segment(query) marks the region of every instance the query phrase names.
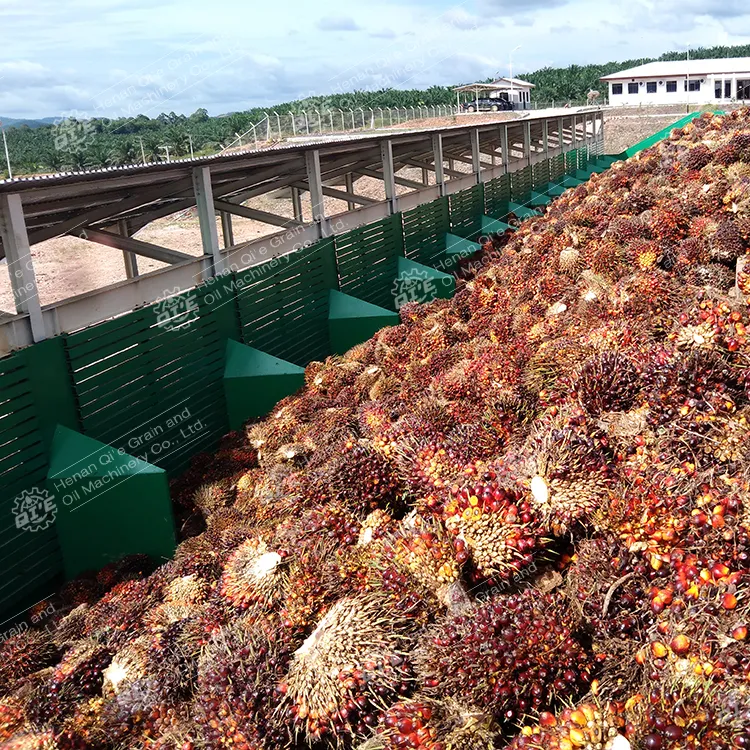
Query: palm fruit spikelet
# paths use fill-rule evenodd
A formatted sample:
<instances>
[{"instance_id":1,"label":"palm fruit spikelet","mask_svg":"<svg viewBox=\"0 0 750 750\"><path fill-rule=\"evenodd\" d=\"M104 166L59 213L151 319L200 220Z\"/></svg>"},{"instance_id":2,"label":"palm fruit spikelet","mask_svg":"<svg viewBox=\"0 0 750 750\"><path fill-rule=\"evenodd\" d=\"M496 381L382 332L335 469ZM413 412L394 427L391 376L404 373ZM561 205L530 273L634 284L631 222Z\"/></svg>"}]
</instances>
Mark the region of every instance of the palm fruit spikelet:
<instances>
[{"instance_id":1,"label":"palm fruit spikelet","mask_svg":"<svg viewBox=\"0 0 750 750\"><path fill-rule=\"evenodd\" d=\"M383 700L407 692L411 681L407 658L410 639L407 620L390 611L377 596L345 597L332 606L294 655L287 674L280 688L286 699L282 708L295 727L303 729L310 740L366 735L369 728L375 726L382 712Z\"/></svg>"},{"instance_id":2,"label":"palm fruit spikelet","mask_svg":"<svg viewBox=\"0 0 750 750\"><path fill-rule=\"evenodd\" d=\"M27 630L19 634L6 639L4 643L0 644L0 696L8 693L16 681L45 667L50 666L57 662L59 652L47 633L33 630Z\"/></svg>"},{"instance_id":3,"label":"palm fruit spikelet","mask_svg":"<svg viewBox=\"0 0 750 750\"><path fill-rule=\"evenodd\" d=\"M639 380L637 370L629 358L617 352L605 352L588 359L582 366L574 383L575 390L583 406L590 414L597 416L603 412L618 411L627 411L634 405L639 389Z\"/></svg>"},{"instance_id":4,"label":"palm fruit spikelet","mask_svg":"<svg viewBox=\"0 0 750 750\"><path fill-rule=\"evenodd\" d=\"M546 710L557 700L575 695L591 682L595 665L593 656L586 651L569 626L563 623L560 615L564 604L558 595L529 590L520 594L494 596L456 616L450 615L430 629L415 651L414 660L417 677L422 690L429 696L450 696L465 704L481 706L499 721L511 723L530 711Z\"/></svg>"}]
</instances>

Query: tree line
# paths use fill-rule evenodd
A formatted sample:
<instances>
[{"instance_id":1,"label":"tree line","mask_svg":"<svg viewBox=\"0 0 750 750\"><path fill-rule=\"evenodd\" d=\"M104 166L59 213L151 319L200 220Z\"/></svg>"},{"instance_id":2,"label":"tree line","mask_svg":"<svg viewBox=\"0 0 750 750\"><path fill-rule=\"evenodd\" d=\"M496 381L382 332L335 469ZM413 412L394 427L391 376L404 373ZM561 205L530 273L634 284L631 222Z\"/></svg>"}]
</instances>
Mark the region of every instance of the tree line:
<instances>
[{"instance_id":1,"label":"tree line","mask_svg":"<svg viewBox=\"0 0 750 750\"><path fill-rule=\"evenodd\" d=\"M263 108L255 108L222 116L210 116L204 108L190 115L163 113L153 119L142 114L133 118L99 118L85 121L67 120L55 125L32 128L25 126L7 128L6 133L14 174L76 170L164 160L168 148L171 158L216 153L269 115L273 126L275 113L288 117L290 112L300 116L303 112L361 109L429 107L456 103L456 96L452 87L433 86L425 90L404 90L389 88L376 91L364 91L313 97ZM600 88L600 77L627 68L653 61L684 59L685 52L668 52L659 57L559 68L547 67L518 77L534 84L533 100L546 103L583 100L589 90ZM691 50L691 59L750 56L750 44L730 47L720 46ZM7 176L3 159L0 153L0 175Z\"/></svg>"}]
</instances>

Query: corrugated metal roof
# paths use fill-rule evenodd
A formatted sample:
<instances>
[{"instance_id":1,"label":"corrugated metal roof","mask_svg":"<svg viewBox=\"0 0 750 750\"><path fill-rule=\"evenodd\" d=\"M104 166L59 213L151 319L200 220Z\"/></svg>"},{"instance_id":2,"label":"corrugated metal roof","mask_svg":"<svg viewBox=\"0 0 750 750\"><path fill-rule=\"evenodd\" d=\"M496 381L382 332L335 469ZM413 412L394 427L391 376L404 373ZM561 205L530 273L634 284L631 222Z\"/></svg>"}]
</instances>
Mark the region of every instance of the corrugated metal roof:
<instances>
[{"instance_id":1,"label":"corrugated metal roof","mask_svg":"<svg viewBox=\"0 0 750 750\"><path fill-rule=\"evenodd\" d=\"M739 58L722 58L699 60L687 60L651 62L602 77L604 81L635 78L659 78L673 76L685 76L689 73L691 77L702 75L731 74L739 73L750 75L750 57L743 57Z\"/></svg>"}]
</instances>

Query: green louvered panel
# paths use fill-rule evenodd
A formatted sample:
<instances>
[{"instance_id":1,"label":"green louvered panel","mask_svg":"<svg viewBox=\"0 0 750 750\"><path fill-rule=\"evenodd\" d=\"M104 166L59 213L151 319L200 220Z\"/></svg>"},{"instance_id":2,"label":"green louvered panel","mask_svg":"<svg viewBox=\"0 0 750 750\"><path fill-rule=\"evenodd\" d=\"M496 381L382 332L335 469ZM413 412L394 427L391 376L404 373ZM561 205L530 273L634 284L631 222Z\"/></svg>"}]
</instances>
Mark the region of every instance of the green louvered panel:
<instances>
[{"instance_id":1,"label":"green louvered panel","mask_svg":"<svg viewBox=\"0 0 750 750\"><path fill-rule=\"evenodd\" d=\"M355 229L335 237L336 264L338 269L339 285L341 291L365 301L391 310L395 309L394 282L397 276L397 258L404 254L404 240L401 214L395 214L390 217Z\"/></svg>"},{"instance_id":2,"label":"green louvered panel","mask_svg":"<svg viewBox=\"0 0 750 750\"><path fill-rule=\"evenodd\" d=\"M565 170L567 174L573 174L577 171L578 167L578 150L574 149L565 153Z\"/></svg>"},{"instance_id":3,"label":"green louvered panel","mask_svg":"<svg viewBox=\"0 0 750 750\"><path fill-rule=\"evenodd\" d=\"M560 154L549 160L550 170L550 182L559 183L563 178L565 174L565 158L563 154Z\"/></svg>"},{"instance_id":4,"label":"green louvered panel","mask_svg":"<svg viewBox=\"0 0 750 750\"><path fill-rule=\"evenodd\" d=\"M433 266L443 261L445 254L445 235L450 232L449 198L444 197L402 213L405 257L428 266Z\"/></svg>"},{"instance_id":5,"label":"green louvered panel","mask_svg":"<svg viewBox=\"0 0 750 750\"><path fill-rule=\"evenodd\" d=\"M14 617L22 609L53 592L61 570L61 559L52 517L48 528L18 528L16 524L17 503L25 492L35 495L44 490L48 461L39 409L28 356L30 348L0 360L0 572L0 613L5 617Z\"/></svg>"},{"instance_id":6,"label":"green louvered panel","mask_svg":"<svg viewBox=\"0 0 750 750\"><path fill-rule=\"evenodd\" d=\"M469 188L450 195L450 215L453 234L463 237L472 238L481 233L481 219L484 209L484 184L478 184Z\"/></svg>"},{"instance_id":7,"label":"green louvered panel","mask_svg":"<svg viewBox=\"0 0 750 750\"><path fill-rule=\"evenodd\" d=\"M534 190L544 190L548 184L552 179L551 174L551 165L549 160L544 160L533 165L532 170L532 186Z\"/></svg>"},{"instance_id":8,"label":"green louvered panel","mask_svg":"<svg viewBox=\"0 0 750 750\"><path fill-rule=\"evenodd\" d=\"M497 178L488 181L484 184L485 214L492 217L497 217L507 212L507 205L511 198L511 174L505 174Z\"/></svg>"},{"instance_id":9,"label":"green louvered panel","mask_svg":"<svg viewBox=\"0 0 750 750\"><path fill-rule=\"evenodd\" d=\"M83 432L88 436L115 447L175 474L185 468L191 456L214 445L227 430L222 383L226 338L237 335L234 295L231 290L223 292L219 285L226 285L230 277L223 278L118 318L67 336L67 349Z\"/></svg>"},{"instance_id":10,"label":"green louvered panel","mask_svg":"<svg viewBox=\"0 0 750 750\"><path fill-rule=\"evenodd\" d=\"M323 359L330 354L327 324L329 290L337 288L333 239L326 239L290 254L236 273L238 305L243 343L301 366L307 365L310 361Z\"/></svg>"},{"instance_id":11,"label":"green louvered panel","mask_svg":"<svg viewBox=\"0 0 750 750\"><path fill-rule=\"evenodd\" d=\"M511 198L515 203L523 204L529 199L532 188L533 175L531 166L528 166L523 169L512 173L511 178Z\"/></svg>"}]
</instances>

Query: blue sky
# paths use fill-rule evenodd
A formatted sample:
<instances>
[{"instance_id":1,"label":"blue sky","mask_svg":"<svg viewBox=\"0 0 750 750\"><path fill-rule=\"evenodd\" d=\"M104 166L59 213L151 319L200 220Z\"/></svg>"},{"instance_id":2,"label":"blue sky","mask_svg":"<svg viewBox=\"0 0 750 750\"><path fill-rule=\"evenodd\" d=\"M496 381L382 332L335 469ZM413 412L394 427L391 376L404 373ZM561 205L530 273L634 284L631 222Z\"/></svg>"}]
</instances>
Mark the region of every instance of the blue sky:
<instances>
[{"instance_id":1,"label":"blue sky","mask_svg":"<svg viewBox=\"0 0 750 750\"><path fill-rule=\"evenodd\" d=\"M466 82L508 72L510 49L522 45L514 55L514 71L522 72L544 67L650 56L689 45L738 44L750 42L750 4L744 0L636 0L626 3L609 0L368 0L364 2L333 0L286 0L279 2L249 0L0 0L0 115L12 117L112 116L156 115L163 111L191 112L203 106L213 115L307 96L389 86L409 88Z\"/></svg>"}]
</instances>

